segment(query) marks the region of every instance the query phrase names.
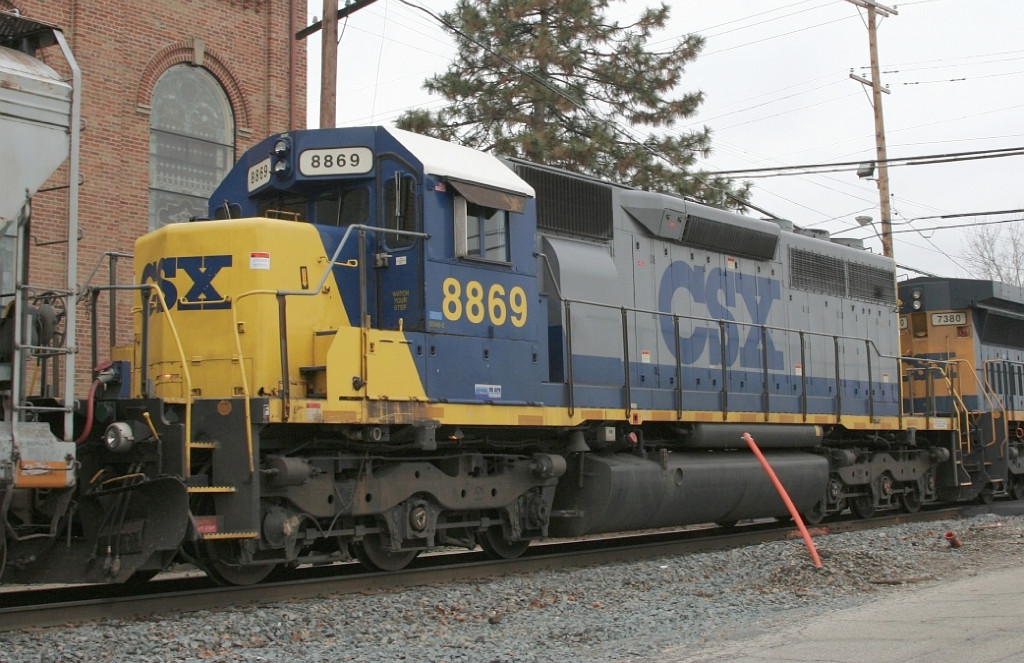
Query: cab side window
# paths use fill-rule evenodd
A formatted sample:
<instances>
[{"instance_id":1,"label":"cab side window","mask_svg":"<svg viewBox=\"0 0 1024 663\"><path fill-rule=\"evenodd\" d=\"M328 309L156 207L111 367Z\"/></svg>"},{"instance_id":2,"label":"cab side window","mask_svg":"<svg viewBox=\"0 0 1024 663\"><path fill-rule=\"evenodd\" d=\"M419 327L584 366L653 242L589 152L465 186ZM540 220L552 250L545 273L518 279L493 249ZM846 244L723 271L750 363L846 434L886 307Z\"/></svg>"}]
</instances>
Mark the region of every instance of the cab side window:
<instances>
[{"instance_id":1,"label":"cab side window","mask_svg":"<svg viewBox=\"0 0 1024 663\"><path fill-rule=\"evenodd\" d=\"M496 262L510 262L508 211L484 206L470 202L461 196L456 196L454 200L455 232L455 255L459 257L473 257Z\"/></svg>"}]
</instances>

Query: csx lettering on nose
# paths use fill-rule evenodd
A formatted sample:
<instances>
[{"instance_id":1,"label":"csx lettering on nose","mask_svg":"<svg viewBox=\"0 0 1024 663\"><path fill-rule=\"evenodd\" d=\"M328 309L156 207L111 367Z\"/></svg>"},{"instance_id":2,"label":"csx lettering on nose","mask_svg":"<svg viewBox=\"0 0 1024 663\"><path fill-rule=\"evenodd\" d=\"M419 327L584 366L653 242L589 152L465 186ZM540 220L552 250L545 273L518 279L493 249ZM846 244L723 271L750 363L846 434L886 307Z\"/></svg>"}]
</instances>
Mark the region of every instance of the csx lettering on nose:
<instances>
[{"instance_id":1,"label":"csx lettering on nose","mask_svg":"<svg viewBox=\"0 0 1024 663\"><path fill-rule=\"evenodd\" d=\"M148 264L143 268L141 283L155 283L163 294L168 309L176 307L180 310L205 310L230 308L230 302L225 300L212 283L221 270L232 265L232 255L169 257ZM184 294L179 298L178 293L183 290Z\"/></svg>"}]
</instances>

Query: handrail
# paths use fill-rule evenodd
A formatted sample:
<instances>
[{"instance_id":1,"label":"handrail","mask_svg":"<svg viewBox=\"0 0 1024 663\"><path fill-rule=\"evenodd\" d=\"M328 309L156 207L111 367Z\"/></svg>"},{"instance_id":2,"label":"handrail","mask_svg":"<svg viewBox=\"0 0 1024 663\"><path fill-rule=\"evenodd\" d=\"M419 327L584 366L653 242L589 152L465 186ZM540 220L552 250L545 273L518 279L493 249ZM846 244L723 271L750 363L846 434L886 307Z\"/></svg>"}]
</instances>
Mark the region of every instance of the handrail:
<instances>
[{"instance_id":1,"label":"handrail","mask_svg":"<svg viewBox=\"0 0 1024 663\"><path fill-rule=\"evenodd\" d=\"M363 224L351 224L346 230L330 258L320 279L315 287L304 290L258 289L243 292L233 298L227 296L224 301L235 302L230 307L232 314L232 332L235 343L242 382L247 448L250 474L255 471L254 447L252 435L252 419L248 379L245 371L237 315L237 302L244 298L259 295L272 295L278 298L278 323L280 338L280 349L282 380L283 417L287 420L290 403L290 379L288 362L287 322L285 298L289 296L315 296L321 293L335 266L352 267L351 260L340 264L337 259L353 231L358 231L362 238L367 231L399 236L415 237L429 239L430 235L426 233L376 227ZM358 264L360 272L360 298L362 307L365 295L365 259L359 259ZM361 326L365 314L361 310ZM360 241L360 252L365 244Z\"/></svg>"},{"instance_id":2,"label":"handrail","mask_svg":"<svg viewBox=\"0 0 1024 663\"><path fill-rule=\"evenodd\" d=\"M681 420L683 411L682 392L682 365L679 336L679 320L686 320L718 326L722 371L721 408L723 419L728 418L729 406L727 347L727 325L758 329L760 337L762 377L764 381L762 396L762 411L767 421L771 412L771 398L767 340L769 331L797 335L800 340L801 366L801 410L805 421L809 413L806 391L807 377L805 369L806 337L832 338L835 350L836 416L842 417L841 396L842 366L840 349L840 341L864 342L868 361L868 386L869 416L875 419L875 406L873 388L873 368L870 357L872 353L880 359L890 359L896 361L899 376L902 356L882 353L873 339L774 326L757 323L639 308L625 307L616 304L564 297L556 287L556 294L563 304L565 315L564 323L566 339L566 374L569 417L575 413L575 389L572 344L572 307L581 305L619 311L623 318L625 378L624 386L627 397L631 394L632 388L629 375L627 327L625 322L627 313L672 317L675 338L676 384L676 404L677 418ZM550 272L551 268L544 254L534 253L538 257L544 258ZM627 400L625 408L628 415L631 410L631 402Z\"/></svg>"},{"instance_id":3,"label":"handrail","mask_svg":"<svg viewBox=\"0 0 1024 663\"><path fill-rule=\"evenodd\" d=\"M112 258L111 262L115 267L118 258L134 258L134 254L115 251L108 251L101 254L98 258L95 265L79 288L82 295L86 294L91 289L90 284L101 266L105 258Z\"/></svg>"},{"instance_id":4,"label":"handrail","mask_svg":"<svg viewBox=\"0 0 1024 663\"><path fill-rule=\"evenodd\" d=\"M567 357L566 366L566 378L568 409L568 414L571 418L575 412L574 385L573 356L572 349L572 333L571 300L563 300L563 304L565 311L565 325Z\"/></svg>"},{"instance_id":5,"label":"handrail","mask_svg":"<svg viewBox=\"0 0 1024 663\"><path fill-rule=\"evenodd\" d=\"M960 429L960 443L964 444L964 432L966 432L966 450L968 454L972 453L973 442L970 433L971 422L970 419L970 411L963 400L960 390L953 385L951 374L944 372L942 374L953 403L954 410ZM959 373L957 377L959 380Z\"/></svg>"},{"instance_id":6,"label":"handrail","mask_svg":"<svg viewBox=\"0 0 1024 663\"><path fill-rule=\"evenodd\" d=\"M628 311L626 307L620 307L621 314L622 330L624 381L625 388L624 395L626 419L630 419L632 408L632 395L630 373L628 319Z\"/></svg>"},{"instance_id":7,"label":"handrail","mask_svg":"<svg viewBox=\"0 0 1024 663\"><path fill-rule=\"evenodd\" d=\"M984 379L978 377L977 371L971 366L971 372L992 412L999 410L1005 423L1006 418L1006 409L1004 404L998 394L991 386L985 373L985 370L990 362L999 361L1004 360L984 360L982 366L982 376ZM998 438L995 423L995 417L992 421L993 434L991 443L984 446L991 446L995 444ZM967 360L958 360L963 362L967 363Z\"/></svg>"},{"instance_id":8,"label":"handrail","mask_svg":"<svg viewBox=\"0 0 1024 663\"><path fill-rule=\"evenodd\" d=\"M969 433L969 422L966 418L970 416L971 411L964 401L960 390L954 386L952 374L947 368L952 365L963 364L974 380L982 396L992 412L1000 411L1005 421L1006 410L998 395L987 382L987 377L983 380L978 376L978 372L969 360L961 358L944 360L928 358L904 357L904 361L923 364L924 369L937 369L942 377L951 398L958 421L960 417L964 417L964 424L962 428L968 430L967 441L967 454L972 452L972 445ZM990 446L999 440L994 417L991 422L992 430L992 442L986 446ZM922 370L921 366L916 367L911 366L908 370ZM965 372L962 368L957 374L958 379ZM1002 361L1000 360L987 360L982 366L986 365L991 361ZM935 416L934 406L932 416ZM928 375L929 380L933 379Z\"/></svg>"},{"instance_id":9,"label":"handrail","mask_svg":"<svg viewBox=\"0 0 1024 663\"><path fill-rule=\"evenodd\" d=\"M985 360L983 363L982 374L984 378L986 388L988 388L999 404L1004 422L1007 426L1007 432L1009 432L1008 425L1009 425L1007 408L1005 403L998 392L993 388L988 379L989 365L998 363L1002 364L1004 368L1008 366L1012 367L1015 366L1020 369L1024 369L1024 362L1015 361L1003 358ZM1003 376L1004 382L1008 385L1013 385L1015 382L1012 375L1007 376ZM1009 435L1007 435L1007 444L1009 440ZM1011 396L1016 395L1011 393Z\"/></svg>"},{"instance_id":10,"label":"handrail","mask_svg":"<svg viewBox=\"0 0 1024 663\"><path fill-rule=\"evenodd\" d=\"M728 416L728 373L727 350L727 329L725 321L718 321L719 333L720 357L722 376L721 403L722 415L724 421ZM677 354L677 365L681 366L681 360ZM676 387L681 391L683 386L680 384ZM675 324L676 330L678 334L678 324ZM673 317L678 321L678 316Z\"/></svg>"},{"instance_id":11,"label":"handrail","mask_svg":"<svg viewBox=\"0 0 1024 663\"><path fill-rule=\"evenodd\" d=\"M149 295L143 298L142 304L143 332L140 339L143 354L140 358L140 386L144 397L150 396L147 383L150 334L148 330L149 307L155 297L166 317L167 324L179 356L184 384L185 415L184 420L185 433L184 438L184 469L185 477L190 476L191 412L193 401L192 382L181 339L162 290L156 283L147 282L134 285L89 286L90 291L107 290L149 290Z\"/></svg>"},{"instance_id":12,"label":"handrail","mask_svg":"<svg viewBox=\"0 0 1024 663\"><path fill-rule=\"evenodd\" d=\"M924 397L927 403L923 416L937 416L937 410L935 400L935 378L931 373L936 371L941 375L944 369L939 366L918 366L913 364L926 362L919 357L900 357L901 369L900 373L901 385L904 379L908 383L907 390L903 398L910 403L910 416L918 415L914 406L915 397L914 397L912 384L914 380L913 373L920 371L926 373L925 381L926 393Z\"/></svg>"},{"instance_id":13,"label":"handrail","mask_svg":"<svg viewBox=\"0 0 1024 663\"><path fill-rule=\"evenodd\" d=\"M101 254L80 288L79 300L94 291L90 286L93 279L102 265L104 259L109 259L108 272L108 285L118 285L117 268L119 258L134 258L133 254L115 251L108 251ZM116 336L117 300L115 291L111 291L108 309L108 332L109 338L108 342L110 347L115 346ZM93 294L91 317L93 343L92 354L92 367L97 364L97 355L96 340L98 336L96 329L97 322L96 313L97 297Z\"/></svg>"},{"instance_id":14,"label":"handrail","mask_svg":"<svg viewBox=\"0 0 1024 663\"><path fill-rule=\"evenodd\" d=\"M998 391L993 387L989 381L989 370L990 365L1000 364L1004 366L1016 367L1024 371L1024 362L1012 360L1006 358L986 359L982 365L982 371L987 389L990 389L995 397L1000 399L1000 403L1004 411L1007 409L1005 403L1003 403ZM1003 376L1008 384L1013 384L1013 376ZM1011 396L1016 395L1024 395L1024 394L1010 394Z\"/></svg>"}]
</instances>

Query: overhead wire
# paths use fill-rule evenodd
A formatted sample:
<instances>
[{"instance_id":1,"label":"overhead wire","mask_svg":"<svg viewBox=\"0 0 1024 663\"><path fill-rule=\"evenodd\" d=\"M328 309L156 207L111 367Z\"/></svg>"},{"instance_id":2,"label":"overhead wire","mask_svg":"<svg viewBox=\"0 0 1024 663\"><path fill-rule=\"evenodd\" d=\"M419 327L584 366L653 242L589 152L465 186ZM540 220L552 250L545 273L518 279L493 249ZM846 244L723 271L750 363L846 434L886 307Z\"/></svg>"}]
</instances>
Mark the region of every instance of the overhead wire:
<instances>
[{"instance_id":1,"label":"overhead wire","mask_svg":"<svg viewBox=\"0 0 1024 663\"><path fill-rule=\"evenodd\" d=\"M808 177L808 181L814 181L817 185L821 185L821 187L838 192L834 187L830 187L830 185L824 184L817 181L819 179L832 179L841 184L847 187L847 182L833 178L825 176L821 177ZM842 193L855 197L866 202L867 199L856 194L847 194L844 192L839 192ZM758 189L764 194L772 195L773 194L769 191L762 188ZM826 219L819 221L813 224L816 225L825 222L830 219ZM749 121L749 123L754 123L762 120L760 119L761 118ZM717 143L716 142L717 146L721 146L723 140L719 139ZM804 204L803 207L808 208ZM919 4L917 3L910 3L913 4ZM784 201L784 197L779 197L782 198ZM905 2L904 4L901 6L905 6ZM757 43L756 41L751 43ZM732 125L735 126L740 126L738 125ZM707 119L704 121L708 121ZM719 129L722 127L718 127ZM819 175L822 173L818 173Z\"/></svg>"},{"instance_id":2,"label":"overhead wire","mask_svg":"<svg viewBox=\"0 0 1024 663\"><path fill-rule=\"evenodd\" d=\"M782 101L788 98L799 97L801 93L796 93L775 101L771 101L771 100L756 104L749 109L742 109L728 112L723 114L723 116L738 114L744 110L751 110L769 105L778 101ZM643 143L634 134L632 131L617 122L610 122L610 124L617 132L631 140ZM444 25L440 18L425 8L414 4L405 0L399 0L404 4L411 8L425 13L436 21ZM775 38L792 34L797 31L793 31L779 34L767 39L755 40L747 43L732 47L722 50L733 50L741 46L759 43ZM776 11L807 4L812 0L803 0L800 2L792 3L776 10L771 10L755 15L755 17L770 14ZM791 204L799 205L809 210L818 214L823 214L795 201L790 200L784 196L774 194L761 188L760 190L765 193L770 195L774 195L780 199L786 201ZM747 26L740 26L721 33L719 34L724 34L737 31L745 28L763 24L779 18L785 18L783 16L773 18L758 22ZM838 22L845 19L834 19L834 20L823 22L810 27L818 27L822 25ZM740 22L741 21L750 19L738 19L734 21L730 21L713 27L720 27ZM904 6L916 4L924 4L924 3L933 0L922 0L921 2L901 3L901 6ZM1004 109L995 109L986 112L992 113L1015 109L1017 106ZM818 222L812 225L818 225L842 217L831 217L833 218ZM776 216L759 209L755 206L751 206L751 208L771 216ZM806 92L812 92L822 88L831 86L833 84L827 84ZM705 57L722 51L721 50L702 54L702 57ZM815 173L815 175L820 175L822 179L834 179L820 173ZM895 130L891 130L891 132L902 131L910 129L911 128L903 128ZM911 201L907 201L907 203L916 206L922 206L918 203L914 203ZM812 7L806 10L807 11L820 8L821 6L817 7ZM929 126L936 123L929 123L927 124L918 126ZM835 181L845 185L848 183L837 180ZM826 185L819 185L834 190L835 189ZM955 121L955 119L962 119L961 117L944 121ZM820 105L828 102L821 102L813 105ZM856 194L844 194L846 195L850 195L856 198ZM756 122L760 120L751 120L750 123ZM789 16L798 12L794 12L786 15ZM866 202L868 200L866 199L857 198ZM663 159L662 155L654 155ZM445 26L450 30L452 26ZM526 74L528 72L522 72L520 69L520 73ZM841 144L841 142L850 142L848 141L843 141L835 144ZM479 48L484 46L477 44ZM721 141L715 144L717 145L721 144ZM912 144L922 144L920 143L909 143ZM733 126L741 126L739 125L730 125ZM812 180L816 178L808 178Z\"/></svg>"},{"instance_id":3,"label":"overhead wire","mask_svg":"<svg viewBox=\"0 0 1024 663\"><path fill-rule=\"evenodd\" d=\"M423 12L432 17L453 33L503 62L513 70L537 83L549 91L561 97L576 107L582 112L638 145L654 157L671 164L669 160L647 141L642 140L620 122L597 114L588 106L579 100L572 97L543 77L524 69L503 55L474 39L466 33L425 7L406 0L398 0L403 4ZM713 185L694 173L688 173L688 175L710 189L715 190L743 205L773 218L779 218L774 214L736 196L727 190Z\"/></svg>"},{"instance_id":4,"label":"overhead wire","mask_svg":"<svg viewBox=\"0 0 1024 663\"><path fill-rule=\"evenodd\" d=\"M912 156L908 157L891 157L884 160L870 159L854 161L739 169L709 172L710 175L749 178L812 174L824 172L834 172L854 170L869 162L873 164L884 164L890 167L910 165L922 165L1014 156L1024 156L1024 146L1017 147Z\"/></svg>"},{"instance_id":5,"label":"overhead wire","mask_svg":"<svg viewBox=\"0 0 1024 663\"><path fill-rule=\"evenodd\" d=\"M384 43L383 34L386 33L388 24L388 3L384 4L384 24L382 30L382 38L379 45L375 74L375 82L371 105L371 122L375 115L377 96L379 85L380 69L383 58L383 53Z\"/></svg>"},{"instance_id":6,"label":"overhead wire","mask_svg":"<svg viewBox=\"0 0 1024 663\"><path fill-rule=\"evenodd\" d=\"M926 241L927 241L936 252L944 256L947 254L941 250L935 244L929 237L925 237L923 233L917 233ZM997 74L990 76L985 76L985 78L1006 75L1008 74ZM759 190L763 193L770 193L760 186ZM819 179L817 177L808 177L807 179L810 181ZM749 120L749 123L754 123L760 121L760 119ZM828 221L828 219L824 220L826 221L819 222L811 225L819 225ZM988 56L987 60L991 61L993 59ZM825 175L825 179L835 179L833 178L829 178ZM900 6L904 6L908 3L904 3ZM808 174L806 171L800 174ZM909 3L912 4L922 4L920 3ZM807 208L804 204L801 206ZM899 215L898 211L895 213ZM720 144L721 140L717 143ZM912 231L905 231L908 232L914 232ZM1008 59L1014 59L1013 57ZM831 187L825 187L828 188L833 188ZM737 176L739 173L737 171ZM842 183L845 184L845 182ZM867 208L872 209L873 208Z\"/></svg>"}]
</instances>

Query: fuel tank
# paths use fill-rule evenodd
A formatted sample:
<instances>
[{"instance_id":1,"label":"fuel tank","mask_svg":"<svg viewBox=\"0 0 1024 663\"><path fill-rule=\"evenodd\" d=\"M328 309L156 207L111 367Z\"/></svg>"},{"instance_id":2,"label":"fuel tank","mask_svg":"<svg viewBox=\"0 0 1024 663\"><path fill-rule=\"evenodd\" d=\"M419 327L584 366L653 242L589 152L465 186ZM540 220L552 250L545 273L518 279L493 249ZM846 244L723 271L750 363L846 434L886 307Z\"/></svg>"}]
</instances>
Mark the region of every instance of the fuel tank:
<instances>
[{"instance_id":1,"label":"fuel tank","mask_svg":"<svg viewBox=\"0 0 1024 663\"><path fill-rule=\"evenodd\" d=\"M806 449L820 446L823 438L823 428L817 425L775 424L758 425L722 423L697 423L692 425L690 434L682 437L676 444L689 449L747 449L746 443L742 440L745 432L752 435L761 449Z\"/></svg>"},{"instance_id":2,"label":"fuel tank","mask_svg":"<svg viewBox=\"0 0 1024 663\"><path fill-rule=\"evenodd\" d=\"M748 452L708 452L666 453L654 458L622 454L603 455L585 454L581 464L578 457L569 461L570 471L560 480L554 503L549 534L556 537L634 530L787 515L788 511L769 478L755 457ZM803 452L773 451L764 454L799 511L808 510L825 497L829 468L825 457Z\"/></svg>"}]
</instances>

